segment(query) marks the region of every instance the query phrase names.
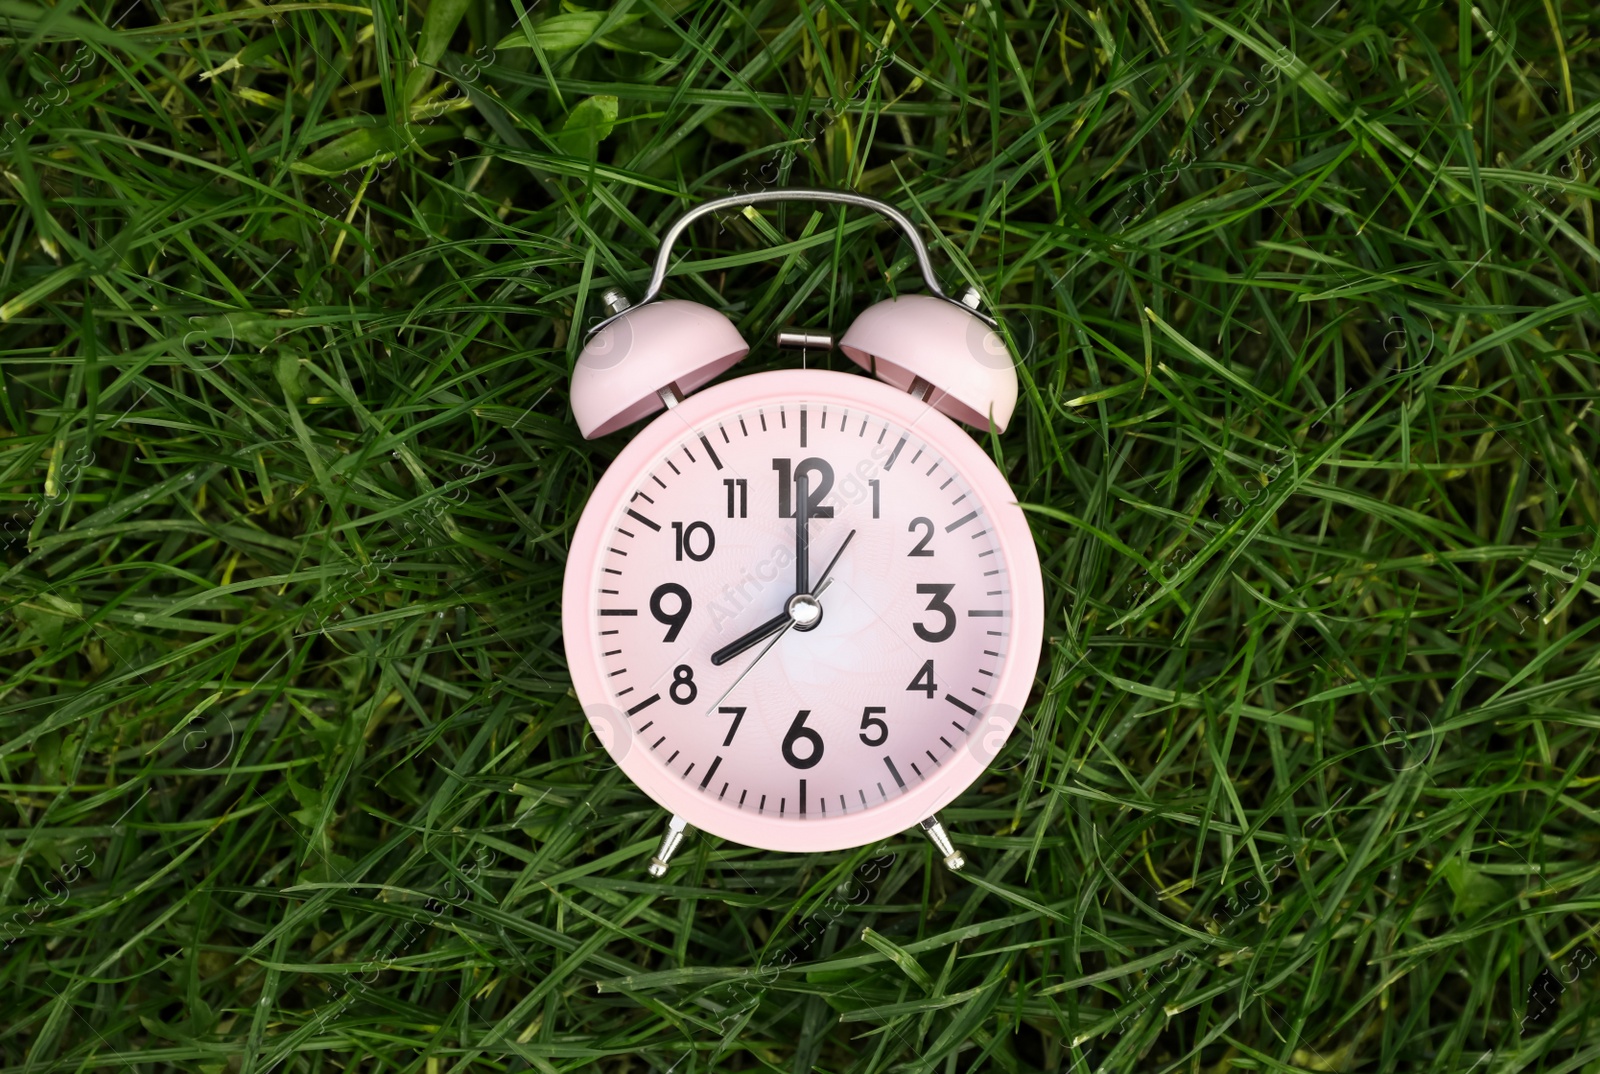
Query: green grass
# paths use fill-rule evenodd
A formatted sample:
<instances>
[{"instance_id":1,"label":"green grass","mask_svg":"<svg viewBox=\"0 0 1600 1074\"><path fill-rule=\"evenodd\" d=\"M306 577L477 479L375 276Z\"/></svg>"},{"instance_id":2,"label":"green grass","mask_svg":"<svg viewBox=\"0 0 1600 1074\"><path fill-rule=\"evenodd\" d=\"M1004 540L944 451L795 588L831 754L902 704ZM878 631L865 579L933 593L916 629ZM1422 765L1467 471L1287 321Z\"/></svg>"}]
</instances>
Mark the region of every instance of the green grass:
<instances>
[{"instance_id":1,"label":"green grass","mask_svg":"<svg viewBox=\"0 0 1600 1074\"><path fill-rule=\"evenodd\" d=\"M1596 185L1600 104L1594 5L1574 2L1074 4L628 3L603 11L535 3L0 4L5 131L0 137L0 494L7 512L0 591L1 1051L6 1071L911 1070L1600 1072L1600 675ZM659 233L684 209L726 191L786 184L852 188L902 205L931 238L946 283L974 282L1001 305L1024 362L1017 420L987 444L1029 511L1045 569L1047 645L1024 723L995 768L944 814L972 864L952 877L914 834L851 853L781 856L693 836L663 883L642 874L663 816L605 759L569 689L557 615L566 545L586 496L628 434L588 445L570 420L568 375L605 285L640 291ZM916 277L908 248L872 218L802 207L697 226L670 292L725 306L751 340L785 326L832 327ZM793 362L759 345L744 370Z\"/></svg>"}]
</instances>

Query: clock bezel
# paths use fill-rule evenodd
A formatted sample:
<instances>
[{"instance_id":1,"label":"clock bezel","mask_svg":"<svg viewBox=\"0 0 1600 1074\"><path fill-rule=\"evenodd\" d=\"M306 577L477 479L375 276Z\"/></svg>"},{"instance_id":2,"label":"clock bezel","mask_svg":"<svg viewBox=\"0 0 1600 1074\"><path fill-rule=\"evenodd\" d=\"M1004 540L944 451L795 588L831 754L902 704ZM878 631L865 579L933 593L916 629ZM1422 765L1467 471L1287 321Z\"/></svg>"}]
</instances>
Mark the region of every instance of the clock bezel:
<instances>
[{"instance_id":1,"label":"clock bezel","mask_svg":"<svg viewBox=\"0 0 1600 1074\"><path fill-rule=\"evenodd\" d=\"M623 772L655 802L702 831L746 846L782 852L823 852L862 847L908 829L953 801L981 776L1011 733L1032 689L1043 640L1043 587L1036 547L1028 523L1003 475L976 441L956 423L920 399L863 375L825 370L777 370L741 376L697 392L650 421L616 457L591 493L573 533L563 586L562 626L569 668L576 695L605 747ZM1006 656L988 704L979 713L986 750L973 750L971 737L929 777L888 801L857 812L801 820L734 810L657 764L645 749L616 749L611 730L592 709L617 706L606 688L597 639L599 571L607 530L647 471L663 454L696 435L718 415L753 407L804 402L866 409L916 431L961 473L982 505L1011 579L1011 635Z\"/></svg>"}]
</instances>

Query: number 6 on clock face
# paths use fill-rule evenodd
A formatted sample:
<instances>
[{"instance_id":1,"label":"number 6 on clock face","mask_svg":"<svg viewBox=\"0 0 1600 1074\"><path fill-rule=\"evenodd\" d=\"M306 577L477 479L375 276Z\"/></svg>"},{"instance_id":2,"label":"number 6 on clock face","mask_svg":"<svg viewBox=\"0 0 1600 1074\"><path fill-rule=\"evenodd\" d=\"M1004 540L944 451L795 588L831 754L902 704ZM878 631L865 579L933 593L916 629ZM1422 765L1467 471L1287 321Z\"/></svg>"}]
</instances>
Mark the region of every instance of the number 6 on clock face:
<instances>
[{"instance_id":1,"label":"number 6 on clock face","mask_svg":"<svg viewBox=\"0 0 1600 1074\"><path fill-rule=\"evenodd\" d=\"M862 845L910 827L950 801L982 772L1025 702L1040 652L1043 610L1039 566L1028 526L998 470L971 437L923 401L865 377L812 370L761 373L702 390L659 417L628 445L598 485L573 536L563 606L565 644L576 687L592 718L604 706L618 732L607 748L641 789L698 827L748 845L784 850L828 850Z\"/></svg>"}]
</instances>

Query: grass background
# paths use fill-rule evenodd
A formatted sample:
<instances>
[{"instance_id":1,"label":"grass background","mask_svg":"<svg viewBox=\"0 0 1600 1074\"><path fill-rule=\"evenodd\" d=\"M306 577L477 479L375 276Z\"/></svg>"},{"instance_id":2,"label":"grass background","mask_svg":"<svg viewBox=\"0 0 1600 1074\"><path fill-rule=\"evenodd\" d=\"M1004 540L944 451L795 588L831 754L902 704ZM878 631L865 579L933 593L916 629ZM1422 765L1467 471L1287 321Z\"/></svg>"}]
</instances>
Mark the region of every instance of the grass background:
<instances>
[{"instance_id":1,"label":"grass background","mask_svg":"<svg viewBox=\"0 0 1600 1074\"><path fill-rule=\"evenodd\" d=\"M1 1046L6 1070L1188 1070L1600 1071L1597 526L1595 163L1600 104L1593 5L1553 0L1198 4L622 2L608 9L534 2L0 3L0 346L4 571L0 574ZM628 434L586 444L570 420L567 376L604 285L640 290L658 235L681 210L719 193L789 184L853 188L902 205L932 239L947 286L973 282L1000 306L1023 362L1017 420L988 444L1032 518L1046 577L1048 636L1033 701L998 766L945 814L971 865L953 878L915 835L852 853L780 856L693 836L663 883L641 873L663 819L588 735L564 671L557 604L567 541L587 493ZM698 226L670 291L727 307L751 340L784 326L831 326L916 277L907 246L872 218L803 206ZM793 363L759 345L744 369Z\"/></svg>"}]
</instances>

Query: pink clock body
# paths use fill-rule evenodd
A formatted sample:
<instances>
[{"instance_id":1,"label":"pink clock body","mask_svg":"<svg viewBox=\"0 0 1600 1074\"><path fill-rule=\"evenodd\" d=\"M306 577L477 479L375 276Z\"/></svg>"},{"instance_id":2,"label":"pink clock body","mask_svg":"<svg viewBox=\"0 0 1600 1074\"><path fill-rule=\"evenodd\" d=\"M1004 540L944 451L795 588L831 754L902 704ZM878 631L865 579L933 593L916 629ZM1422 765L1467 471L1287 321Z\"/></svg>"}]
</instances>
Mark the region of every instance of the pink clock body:
<instances>
[{"instance_id":1,"label":"pink clock body","mask_svg":"<svg viewBox=\"0 0 1600 1074\"><path fill-rule=\"evenodd\" d=\"M742 844L779 851L826 851L865 845L911 827L954 799L980 776L1012 730L1030 691L1043 639L1043 598L1039 562L1028 524L1002 474L970 435L921 399L863 375L794 369L743 376L699 391L653 419L621 452L591 494L573 537L564 585L563 632L574 688L597 735L624 772L655 801L700 829ZM783 612L795 591L796 477L804 473L809 491L809 567L814 586L839 554L815 595L823 616L813 630L788 629L718 665L710 654Z\"/></svg>"}]
</instances>

